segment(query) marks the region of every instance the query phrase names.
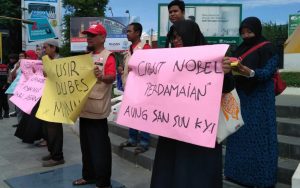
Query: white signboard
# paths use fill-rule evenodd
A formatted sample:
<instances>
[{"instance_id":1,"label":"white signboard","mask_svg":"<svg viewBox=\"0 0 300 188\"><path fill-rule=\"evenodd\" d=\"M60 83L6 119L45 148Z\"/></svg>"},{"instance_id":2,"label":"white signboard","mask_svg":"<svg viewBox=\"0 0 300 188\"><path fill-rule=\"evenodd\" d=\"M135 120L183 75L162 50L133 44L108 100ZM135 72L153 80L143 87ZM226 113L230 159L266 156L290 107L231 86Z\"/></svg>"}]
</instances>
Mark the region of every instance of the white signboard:
<instances>
[{"instance_id":1,"label":"white signboard","mask_svg":"<svg viewBox=\"0 0 300 188\"><path fill-rule=\"evenodd\" d=\"M239 28L241 20L241 14L242 4L186 4L185 11L185 19L193 20L198 24L203 35L207 38L209 43L220 43L237 44L239 40ZM159 4L159 27L158 40L162 42L167 34L172 24L169 20L168 4Z\"/></svg>"}]
</instances>

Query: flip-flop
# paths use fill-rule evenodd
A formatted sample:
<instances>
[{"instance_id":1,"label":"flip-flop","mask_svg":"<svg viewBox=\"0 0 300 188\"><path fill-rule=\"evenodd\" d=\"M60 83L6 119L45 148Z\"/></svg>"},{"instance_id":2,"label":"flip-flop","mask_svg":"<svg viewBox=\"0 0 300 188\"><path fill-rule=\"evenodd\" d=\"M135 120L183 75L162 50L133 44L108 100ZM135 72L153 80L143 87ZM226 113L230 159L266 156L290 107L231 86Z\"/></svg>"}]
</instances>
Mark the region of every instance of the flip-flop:
<instances>
[{"instance_id":1,"label":"flip-flop","mask_svg":"<svg viewBox=\"0 0 300 188\"><path fill-rule=\"evenodd\" d=\"M140 146L139 146L135 148L134 153L137 154L143 153L147 151L148 149L144 147Z\"/></svg>"},{"instance_id":2,"label":"flip-flop","mask_svg":"<svg viewBox=\"0 0 300 188\"><path fill-rule=\"evenodd\" d=\"M128 141L124 141L126 142L121 143L119 147L121 148L126 147L136 147L137 145L138 144L134 144Z\"/></svg>"},{"instance_id":3,"label":"flip-flop","mask_svg":"<svg viewBox=\"0 0 300 188\"><path fill-rule=\"evenodd\" d=\"M74 181L73 180L73 185L76 186L84 185L91 184L93 184L97 182L94 180L84 180L83 178L79 178L81 179L78 179Z\"/></svg>"},{"instance_id":4,"label":"flip-flop","mask_svg":"<svg viewBox=\"0 0 300 188\"><path fill-rule=\"evenodd\" d=\"M41 141L35 144L35 146L40 147L46 147L47 146L47 142L44 140L42 141Z\"/></svg>"}]
</instances>

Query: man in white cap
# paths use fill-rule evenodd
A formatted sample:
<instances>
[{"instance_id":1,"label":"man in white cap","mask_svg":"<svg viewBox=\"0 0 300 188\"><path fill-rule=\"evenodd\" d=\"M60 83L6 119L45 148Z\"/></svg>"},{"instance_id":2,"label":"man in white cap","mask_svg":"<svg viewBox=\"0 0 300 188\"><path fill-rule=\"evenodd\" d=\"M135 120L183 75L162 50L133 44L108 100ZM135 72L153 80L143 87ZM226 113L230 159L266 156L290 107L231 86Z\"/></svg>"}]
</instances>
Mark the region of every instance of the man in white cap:
<instances>
[{"instance_id":1,"label":"man in white cap","mask_svg":"<svg viewBox=\"0 0 300 188\"><path fill-rule=\"evenodd\" d=\"M65 163L63 153L63 128L61 123L56 123L52 122L42 121L43 129L43 133L46 140L49 153L49 155L43 157L42 160L44 161L42 165L45 167L49 167L58 165L63 164ZM46 41L45 41L43 45L43 48L46 55L51 59L55 59L59 58L59 45L56 39L50 39Z\"/></svg>"},{"instance_id":2,"label":"man in white cap","mask_svg":"<svg viewBox=\"0 0 300 188\"><path fill-rule=\"evenodd\" d=\"M88 44L87 49L91 54L95 63L95 74L97 78L97 82L93 88L83 109L80 115L80 142L81 146L83 167L82 172L82 178L74 181L72 185L82 185L96 183L96 187L101 188L107 188L111 187L111 163L112 159L111 152L111 146L110 139L108 135L108 129L107 118L111 111L111 101L112 83L114 82L116 75L116 60L112 53L104 48L104 43L107 35L106 30L100 23L96 25L92 25L86 30L81 33L88 35L87 36L87 42Z\"/></svg>"}]
</instances>

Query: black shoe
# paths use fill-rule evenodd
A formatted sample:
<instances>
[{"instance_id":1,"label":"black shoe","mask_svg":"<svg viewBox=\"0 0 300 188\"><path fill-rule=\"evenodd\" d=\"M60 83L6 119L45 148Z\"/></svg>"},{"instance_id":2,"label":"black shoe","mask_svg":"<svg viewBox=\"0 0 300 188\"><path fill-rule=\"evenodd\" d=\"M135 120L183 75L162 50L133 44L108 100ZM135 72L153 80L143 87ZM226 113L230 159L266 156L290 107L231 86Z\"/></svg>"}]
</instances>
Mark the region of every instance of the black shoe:
<instances>
[{"instance_id":1,"label":"black shoe","mask_svg":"<svg viewBox=\"0 0 300 188\"><path fill-rule=\"evenodd\" d=\"M47 161L51 160L51 155L49 153L49 155L42 157L42 161Z\"/></svg>"},{"instance_id":2,"label":"black shoe","mask_svg":"<svg viewBox=\"0 0 300 188\"><path fill-rule=\"evenodd\" d=\"M42 164L43 167L50 167L63 164L65 163L65 160L64 159L57 161L51 159L47 161L44 161Z\"/></svg>"},{"instance_id":3,"label":"black shoe","mask_svg":"<svg viewBox=\"0 0 300 188\"><path fill-rule=\"evenodd\" d=\"M146 152L148 149L148 147L142 146L140 145L135 148L134 153L135 155Z\"/></svg>"},{"instance_id":4,"label":"black shoe","mask_svg":"<svg viewBox=\"0 0 300 188\"><path fill-rule=\"evenodd\" d=\"M13 112L9 114L11 118L12 117L16 117L17 115L17 113L15 112Z\"/></svg>"},{"instance_id":5,"label":"black shoe","mask_svg":"<svg viewBox=\"0 0 300 188\"><path fill-rule=\"evenodd\" d=\"M4 116L2 117L6 118L10 118L9 114L4 114Z\"/></svg>"},{"instance_id":6,"label":"black shoe","mask_svg":"<svg viewBox=\"0 0 300 188\"><path fill-rule=\"evenodd\" d=\"M19 124L16 124L12 125L12 127L16 128L20 125Z\"/></svg>"},{"instance_id":7,"label":"black shoe","mask_svg":"<svg viewBox=\"0 0 300 188\"><path fill-rule=\"evenodd\" d=\"M0 120L3 119L3 116L0 116Z\"/></svg>"},{"instance_id":8,"label":"black shoe","mask_svg":"<svg viewBox=\"0 0 300 188\"><path fill-rule=\"evenodd\" d=\"M128 141L126 141L122 143L119 145L120 150L121 149L123 149L125 147L135 147L138 145L136 143L132 143Z\"/></svg>"}]
</instances>

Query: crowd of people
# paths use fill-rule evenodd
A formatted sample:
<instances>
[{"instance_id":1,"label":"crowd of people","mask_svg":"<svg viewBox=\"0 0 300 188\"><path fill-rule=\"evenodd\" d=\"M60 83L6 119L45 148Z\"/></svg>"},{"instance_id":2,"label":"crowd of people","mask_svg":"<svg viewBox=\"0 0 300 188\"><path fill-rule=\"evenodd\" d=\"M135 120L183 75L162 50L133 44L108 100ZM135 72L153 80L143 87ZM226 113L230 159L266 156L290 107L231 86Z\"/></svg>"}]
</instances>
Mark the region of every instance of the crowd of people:
<instances>
[{"instance_id":1,"label":"crowd of people","mask_svg":"<svg viewBox=\"0 0 300 188\"><path fill-rule=\"evenodd\" d=\"M241 104L241 112L245 125L228 138L226 144L226 153L224 169L224 177L222 170L222 144L216 143L215 148L207 148L160 136L157 145L151 180L150 188L180 188L184 187L193 188L221 188L223 179L248 187L271 188L276 186L278 152L277 141L275 103L274 84L272 78L277 69L278 57L273 45L262 36L262 25L259 19L255 17L247 17L240 25L239 33L243 41L233 53L233 57L239 58L250 49L264 42L265 43L245 57L237 65L232 66L231 57L224 57L222 64L224 77L222 93L227 93L236 88ZM105 49L104 45L107 33L105 27L100 24L92 25L86 30L81 33L87 36L87 50L91 55L95 64L94 73L98 81L93 88L80 114L79 122L80 130L80 143L82 154L82 177L74 181L72 185L83 185L95 183L98 188L111 188L112 157L107 118L111 111L111 99L113 83L118 76L121 88L125 88L128 74L131 70L127 63L136 50L152 49L150 45L141 41L141 36L143 29L141 23L130 23L127 28L127 38L132 44L125 54L123 62L117 68L115 57L113 53ZM31 144L36 143L37 147L47 146L50 155L42 157L44 167L59 165L65 162L63 154L63 127L61 123L46 122L35 117L39 105L39 101L28 116L15 106L15 113L9 115L8 99L5 92L11 82L20 74L20 60L24 58L29 59L41 59L42 55L48 55L51 60L59 58L59 46L56 40L51 39L43 43L42 48L38 46L36 51L30 50L9 56L9 62L7 66L7 74L0 74L0 88L1 92L0 105L0 119L18 116L18 124L13 126L17 127L15 135L24 142ZM173 24L168 33L165 48L174 48L207 45L206 39L195 21L185 19L185 5L183 1L174 0L168 4L169 21ZM124 142L120 143L120 148L129 147L135 147L134 152L138 154L145 152L149 149L150 141L150 134L129 128L129 138ZM240 73L233 76L233 72Z\"/></svg>"}]
</instances>

